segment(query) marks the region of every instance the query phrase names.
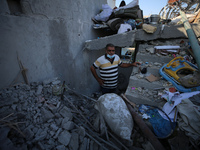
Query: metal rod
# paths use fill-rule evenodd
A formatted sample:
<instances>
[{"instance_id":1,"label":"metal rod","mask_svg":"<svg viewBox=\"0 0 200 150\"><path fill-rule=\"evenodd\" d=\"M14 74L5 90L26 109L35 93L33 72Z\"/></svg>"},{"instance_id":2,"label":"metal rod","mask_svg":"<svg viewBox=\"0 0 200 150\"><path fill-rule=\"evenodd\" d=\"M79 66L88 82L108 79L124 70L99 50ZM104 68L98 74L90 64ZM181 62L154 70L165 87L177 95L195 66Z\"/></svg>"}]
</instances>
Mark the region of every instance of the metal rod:
<instances>
[{"instance_id":1,"label":"metal rod","mask_svg":"<svg viewBox=\"0 0 200 150\"><path fill-rule=\"evenodd\" d=\"M181 18L182 16L182 21L184 25L186 31L191 45L194 55L195 60L196 60L198 68L199 71L200 69L200 47L198 43L198 41L194 33L188 20L187 19L187 18L184 12L180 10Z\"/></svg>"}]
</instances>

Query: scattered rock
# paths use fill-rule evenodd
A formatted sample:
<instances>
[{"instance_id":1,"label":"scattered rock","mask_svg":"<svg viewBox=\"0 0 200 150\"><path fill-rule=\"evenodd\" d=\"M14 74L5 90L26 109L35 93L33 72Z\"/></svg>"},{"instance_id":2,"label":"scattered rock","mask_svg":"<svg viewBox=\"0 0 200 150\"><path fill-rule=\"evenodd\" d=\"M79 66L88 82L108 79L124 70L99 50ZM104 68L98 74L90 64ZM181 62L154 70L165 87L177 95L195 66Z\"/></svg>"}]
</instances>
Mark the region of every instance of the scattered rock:
<instances>
[{"instance_id":1,"label":"scattered rock","mask_svg":"<svg viewBox=\"0 0 200 150\"><path fill-rule=\"evenodd\" d=\"M71 135L68 131L64 130L58 137L58 141L62 144L66 146L69 144L71 137Z\"/></svg>"},{"instance_id":2,"label":"scattered rock","mask_svg":"<svg viewBox=\"0 0 200 150\"><path fill-rule=\"evenodd\" d=\"M68 117L70 121L72 118L72 114L70 109L65 106L60 110L60 111L61 116L64 117Z\"/></svg>"},{"instance_id":3,"label":"scattered rock","mask_svg":"<svg viewBox=\"0 0 200 150\"><path fill-rule=\"evenodd\" d=\"M42 92L43 86L41 85L39 85L37 89L36 95L40 95Z\"/></svg>"}]
</instances>

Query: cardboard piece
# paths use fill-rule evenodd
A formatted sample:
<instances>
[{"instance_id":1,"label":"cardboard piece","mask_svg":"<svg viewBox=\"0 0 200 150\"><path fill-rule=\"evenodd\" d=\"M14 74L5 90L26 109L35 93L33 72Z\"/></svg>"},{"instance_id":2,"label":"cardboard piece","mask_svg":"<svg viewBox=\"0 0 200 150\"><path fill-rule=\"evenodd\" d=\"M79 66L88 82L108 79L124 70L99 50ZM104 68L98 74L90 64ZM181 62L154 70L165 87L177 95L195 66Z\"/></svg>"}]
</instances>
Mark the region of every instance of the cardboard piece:
<instances>
[{"instance_id":1,"label":"cardboard piece","mask_svg":"<svg viewBox=\"0 0 200 150\"><path fill-rule=\"evenodd\" d=\"M152 73L151 75L146 77L146 78L149 82L153 82L159 80L161 78L154 76Z\"/></svg>"}]
</instances>

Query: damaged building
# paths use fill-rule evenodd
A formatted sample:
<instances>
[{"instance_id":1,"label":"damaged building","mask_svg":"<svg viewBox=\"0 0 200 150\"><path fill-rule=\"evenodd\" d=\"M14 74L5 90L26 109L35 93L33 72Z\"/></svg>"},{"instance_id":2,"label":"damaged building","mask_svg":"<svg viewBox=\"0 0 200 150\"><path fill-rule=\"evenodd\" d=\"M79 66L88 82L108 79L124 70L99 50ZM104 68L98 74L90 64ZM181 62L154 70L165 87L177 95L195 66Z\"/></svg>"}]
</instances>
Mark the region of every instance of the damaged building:
<instances>
[{"instance_id":1,"label":"damaged building","mask_svg":"<svg viewBox=\"0 0 200 150\"><path fill-rule=\"evenodd\" d=\"M57 150L114 149L118 150L127 149L165 149L169 150L180 149L196 149L200 146L199 105L200 93L199 72L200 58L198 49L200 36L199 11L199 0L192 1L185 10L193 13L180 15L177 1L169 1L164 10L170 9L165 17L162 9L159 15L153 15L148 18L143 18L143 13L136 0L119 8L115 8L115 0L92 1L94 0L82 1L62 0L58 1L52 0L1 0L0 5L0 53L0 66L1 70L0 77L0 135L0 149L25 150L48 149ZM115 52L123 63L141 62L138 67L118 68L118 81L117 94L111 93L102 95L99 84L92 75L90 68L98 57L105 54L105 47L109 42L115 46ZM97 19L107 6L110 12L105 21ZM182 64L186 65L186 70L180 71ZM184 76L189 76L189 86L185 84L187 80ZM191 28L185 25L186 21L190 22ZM171 69L171 75L167 74L167 69ZM181 16L187 16L186 20L182 20ZM190 9L194 4L196 9ZM188 33L188 29L193 31ZM191 73L195 72L191 78Z\"/></svg>"}]
</instances>

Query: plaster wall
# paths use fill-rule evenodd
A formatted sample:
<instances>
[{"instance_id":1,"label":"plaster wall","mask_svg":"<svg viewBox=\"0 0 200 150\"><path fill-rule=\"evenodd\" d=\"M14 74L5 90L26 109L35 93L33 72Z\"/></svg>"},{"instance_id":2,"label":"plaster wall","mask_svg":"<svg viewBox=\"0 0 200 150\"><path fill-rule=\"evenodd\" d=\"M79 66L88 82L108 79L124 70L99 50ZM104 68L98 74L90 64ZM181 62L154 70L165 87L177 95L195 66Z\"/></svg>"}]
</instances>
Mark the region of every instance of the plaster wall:
<instances>
[{"instance_id":1,"label":"plaster wall","mask_svg":"<svg viewBox=\"0 0 200 150\"><path fill-rule=\"evenodd\" d=\"M87 85L92 77L89 68L91 64L84 60L91 60L91 54L84 51L84 42L89 39L94 39L98 37L97 33L93 31L91 18L98 13L102 5L106 3L106 0L101 1L85 0L86 1L78 0L27 0L21 0L22 13L10 14L9 11L6 0L1 0L0 3L7 7L0 7L0 63L0 88L3 88L12 84L16 78L16 82L23 82L22 74L18 74L20 70L17 59L17 54L22 63L27 70L27 75L29 82L40 81L58 76L61 80L65 80L70 87L83 93L91 93L91 87ZM95 54L95 59L98 54ZM98 88L92 90L94 91Z\"/></svg>"}]
</instances>

